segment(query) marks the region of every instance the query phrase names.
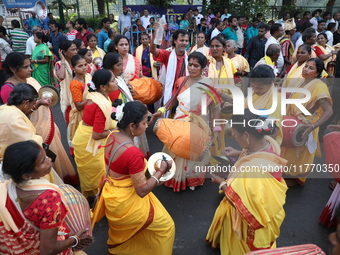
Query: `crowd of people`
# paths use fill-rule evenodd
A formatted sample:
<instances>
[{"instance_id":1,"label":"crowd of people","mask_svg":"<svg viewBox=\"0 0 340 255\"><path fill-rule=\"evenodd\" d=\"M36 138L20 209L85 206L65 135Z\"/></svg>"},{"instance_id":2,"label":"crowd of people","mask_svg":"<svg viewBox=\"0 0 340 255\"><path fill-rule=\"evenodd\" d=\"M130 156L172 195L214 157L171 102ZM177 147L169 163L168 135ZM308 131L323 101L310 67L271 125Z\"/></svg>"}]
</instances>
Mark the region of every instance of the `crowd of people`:
<instances>
[{"instance_id":1,"label":"crowd of people","mask_svg":"<svg viewBox=\"0 0 340 255\"><path fill-rule=\"evenodd\" d=\"M108 254L171 254L175 236L175 223L152 191L175 164L177 172L163 184L178 193L188 188L193 191L203 185L207 177L206 172L197 170L197 166L217 165L221 155L238 169L227 176L212 175L211 179L225 195L217 209L205 240L224 254L243 254L261 249L274 249L285 214L284 207L287 188L296 185L305 186L315 156L321 156L320 144L327 130L339 132L339 84L332 79L340 76L340 14L319 11L292 14L284 13L280 20L265 22L261 12L251 18L229 14L228 7L221 11L208 8L205 16L190 8L178 24L176 16L170 16L165 27L161 46L155 44L153 39L163 28L146 8L140 18L129 7L125 7L117 22L112 15L101 20L102 29L95 31L89 28L84 18L66 22L67 33L51 14L42 22L33 14L29 21L30 35L20 27L20 21L12 20L10 29L0 26L0 100L0 164L2 168L0 206L0 254L73 254L91 244L93 239L84 228L73 234L65 221L68 211L64 196L58 186L63 184L80 185L80 191L92 208L94 225L105 215L109 225ZM153 175L146 174L150 153L146 129L154 123L156 135L166 119L172 119L168 137L174 140L164 144L163 151L173 159L161 159L160 165ZM280 106L270 115L254 114L250 109L270 110L275 96L281 106L281 88L302 88L309 91L311 96L303 105L312 115L306 115L297 105L289 104L284 117ZM161 99L147 105L133 99L138 90L134 82L144 82L145 78L159 82L163 88ZM60 106L67 128L67 137L62 137L53 117L51 97L37 95L42 88L54 87L60 94ZM307 141L306 145L288 146L289 133L281 122L288 117L305 126L300 138ZM232 89L219 88L217 84L229 84L246 94L244 115L234 115L226 110L235 103ZM186 151L184 144L172 147L191 125L196 125L190 140L197 140L197 149L204 147L195 157ZM323 217L322 224L335 223L335 212L331 211ZM238 123L249 123L245 126L216 124L215 119L223 119ZM302 99L305 95L301 92L293 92L284 96L290 99ZM226 138L230 134L242 150L228 146ZM268 172L262 170L263 162L281 171ZM62 139L68 140L69 152L62 146ZM240 169L250 166L254 170L246 173ZM204 144L198 137L210 136ZM72 165L69 156L74 157L76 169ZM203 107L207 107L207 114L203 114ZM283 172L284 166L292 170Z\"/></svg>"}]
</instances>

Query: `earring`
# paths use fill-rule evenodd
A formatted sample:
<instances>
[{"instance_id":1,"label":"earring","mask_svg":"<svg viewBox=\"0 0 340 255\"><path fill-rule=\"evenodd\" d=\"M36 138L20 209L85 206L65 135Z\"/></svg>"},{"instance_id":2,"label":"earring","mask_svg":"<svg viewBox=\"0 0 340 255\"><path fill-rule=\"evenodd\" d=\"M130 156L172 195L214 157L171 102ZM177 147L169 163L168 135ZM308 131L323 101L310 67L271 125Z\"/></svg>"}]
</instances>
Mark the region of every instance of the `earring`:
<instances>
[{"instance_id":1,"label":"earring","mask_svg":"<svg viewBox=\"0 0 340 255\"><path fill-rule=\"evenodd\" d=\"M246 139L248 146L250 144L249 139L249 138Z\"/></svg>"},{"instance_id":2,"label":"earring","mask_svg":"<svg viewBox=\"0 0 340 255\"><path fill-rule=\"evenodd\" d=\"M132 130L131 133L134 137L135 135L133 131Z\"/></svg>"}]
</instances>

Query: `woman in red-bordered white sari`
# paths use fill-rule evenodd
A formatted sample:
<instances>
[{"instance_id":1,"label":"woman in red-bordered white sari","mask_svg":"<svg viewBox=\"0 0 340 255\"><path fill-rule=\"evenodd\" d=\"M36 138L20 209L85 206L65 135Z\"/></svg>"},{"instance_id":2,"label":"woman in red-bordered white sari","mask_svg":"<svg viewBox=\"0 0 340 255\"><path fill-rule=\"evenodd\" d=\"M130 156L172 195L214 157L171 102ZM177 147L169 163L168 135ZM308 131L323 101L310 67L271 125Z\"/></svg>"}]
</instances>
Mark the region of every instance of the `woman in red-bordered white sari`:
<instances>
[{"instance_id":1,"label":"woman in red-bordered white sari","mask_svg":"<svg viewBox=\"0 0 340 255\"><path fill-rule=\"evenodd\" d=\"M212 175L212 182L219 184L220 189L225 195L215 213L213 221L206 237L206 241L210 243L215 248L220 246L221 254L226 255L242 255L248 252L268 248L276 248L276 240L280 233L280 227L285 217L284 207L287 187L282 175L282 166L286 165L286 160L280 157L280 147L275 140L265 135L271 135L275 129L275 125L271 126L271 121L253 114L246 108L245 115L234 115L232 118L233 123L239 123L243 121L250 122L249 126L235 125L232 128L236 140L243 149L238 160L234 165L236 170L231 172L226 180L216 175ZM268 167L272 167L276 171L270 171ZM229 152L235 150L229 147Z\"/></svg>"},{"instance_id":2,"label":"woman in red-bordered white sari","mask_svg":"<svg viewBox=\"0 0 340 255\"><path fill-rule=\"evenodd\" d=\"M165 107L165 109L172 109L178 100L179 101L174 118L176 120L188 121L191 117L190 113L194 113L196 115L201 115L202 103L202 96L209 94L214 95L214 85L211 79L202 76L203 71L207 64L207 59L201 52L194 52L189 55L188 60L188 68L189 76L182 77L177 80L174 85L175 89L180 91L177 95L177 100L169 100L164 107L159 108L153 116L155 119L162 115L161 109ZM176 155L165 145L162 151L168 154L173 158L176 165L176 172L173 178L165 182L164 185L173 189L174 192L179 192L186 189L188 186L192 191L198 186L202 186L205 180L205 172L196 170L198 166L203 166L208 164L210 157L210 153L207 153L202 156L201 160L197 161L189 160ZM219 119L219 105L214 103L211 97L207 96L206 104L212 114L214 119ZM219 136L221 130L221 126L214 130L214 141L218 148L221 143ZM207 122L211 121L208 116L202 116L203 121ZM208 124L206 128L209 129Z\"/></svg>"},{"instance_id":3,"label":"woman in red-bordered white sari","mask_svg":"<svg viewBox=\"0 0 340 255\"><path fill-rule=\"evenodd\" d=\"M123 60L123 72L122 77L124 80L126 84L135 79L141 77L142 70L141 69L141 64L139 60L135 57L129 53L130 49L130 43L129 39L125 36L121 35L119 35L114 38L115 48L115 50L122 56Z\"/></svg>"}]
</instances>

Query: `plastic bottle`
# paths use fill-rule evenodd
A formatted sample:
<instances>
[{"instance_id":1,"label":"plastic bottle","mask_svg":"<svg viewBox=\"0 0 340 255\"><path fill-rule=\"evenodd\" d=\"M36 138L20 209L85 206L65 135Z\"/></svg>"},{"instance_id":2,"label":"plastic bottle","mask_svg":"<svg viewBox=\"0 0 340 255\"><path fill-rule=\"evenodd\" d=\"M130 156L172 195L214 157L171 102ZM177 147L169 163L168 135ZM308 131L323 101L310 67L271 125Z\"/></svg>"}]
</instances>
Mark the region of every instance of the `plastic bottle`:
<instances>
[{"instance_id":1,"label":"plastic bottle","mask_svg":"<svg viewBox=\"0 0 340 255\"><path fill-rule=\"evenodd\" d=\"M164 33L164 28L166 24L165 14L164 16L163 14L160 20L160 24L159 28L158 28L155 36L154 43L157 45L161 45L162 43L162 41Z\"/></svg>"}]
</instances>

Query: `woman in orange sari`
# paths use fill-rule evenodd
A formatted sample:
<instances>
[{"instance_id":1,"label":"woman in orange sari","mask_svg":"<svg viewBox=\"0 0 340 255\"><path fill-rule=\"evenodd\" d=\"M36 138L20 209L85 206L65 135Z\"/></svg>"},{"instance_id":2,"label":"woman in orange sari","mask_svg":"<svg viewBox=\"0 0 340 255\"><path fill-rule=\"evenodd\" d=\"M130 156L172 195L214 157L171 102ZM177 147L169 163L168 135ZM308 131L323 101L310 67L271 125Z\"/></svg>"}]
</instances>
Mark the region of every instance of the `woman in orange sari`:
<instances>
[{"instance_id":1,"label":"woman in orange sari","mask_svg":"<svg viewBox=\"0 0 340 255\"><path fill-rule=\"evenodd\" d=\"M74 73L74 77L70 84L70 90L72 98L71 103L71 108L69 119L69 124L67 128L68 141L71 153L73 156L73 149L72 140L77 128L79 123L82 119L84 107L87 100L88 88L88 82L91 81L92 76L87 73L87 69L88 65L85 59L80 55L76 55L71 58L72 69Z\"/></svg>"},{"instance_id":2,"label":"woman in orange sari","mask_svg":"<svg viewBox=\"0 0 340 255\"><path fill-rule=\"evenodd\" d=\"M107 166L111 162L108 168L108 177L102 192L105 206L105 212L109 225L108 253L121 255L126 254L143 255L152 254L171 255L172 251L175 233L174 222L169 214L154 194L151 192L159 182L159 179L171 168L172 162L168 162L162 161L159 169L148 181L145 177L145 171L147 168L147 163L142 151L133 144L134 137L142 135L148 126L147 119L147 109L141 102L133 101L125 104L117 105L116 113L111 114L117 122L118 129L111 133L106 143L105 155L105 159Z\"/></svg>"}]
</instances>

